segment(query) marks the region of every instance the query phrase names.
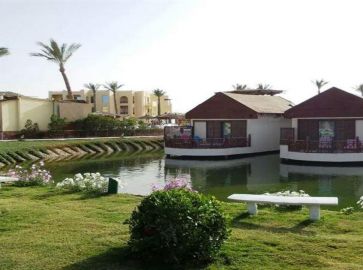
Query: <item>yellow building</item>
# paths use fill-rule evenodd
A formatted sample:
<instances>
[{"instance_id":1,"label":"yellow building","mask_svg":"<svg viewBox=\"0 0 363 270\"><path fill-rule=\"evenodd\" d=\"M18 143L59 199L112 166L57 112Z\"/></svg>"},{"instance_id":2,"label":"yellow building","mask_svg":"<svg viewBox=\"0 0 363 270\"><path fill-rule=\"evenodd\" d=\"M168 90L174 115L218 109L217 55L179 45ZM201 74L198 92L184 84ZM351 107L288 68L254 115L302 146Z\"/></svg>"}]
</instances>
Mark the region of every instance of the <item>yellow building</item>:
<instances>
[{"instance_id":1,"label":"yellow building","mask_svg":"<svg viewBox=\"0 0 363 270\"><path fill-rule=\"evenodd\" d=\"M137 91L125 90L116 92L116 112L115 107L114 96L113 92L106 90L96 90L96 98L93 97L93 92L90 90L81 90L79 91L73 91L74 99L86 101L94 106L96 100L96 109L92 111L99 112L110 113L114 114L116 113L123 116L141 117L146 115L157 116L158 112L158 98L150 92L144 91ZM171 100L165 95L160 98L161 114L172 112ZM49 98L53 100L66 100L67 91L49 91Z\"/></svg>"},{"instance_id":2,"label":"yellow building","mask_svg":"<svg viewBox=\"0 0 363 270\"><path fill-rule=\"evenodd\" d=\"M67 121L72 121L86 117L92 111L92 104L61 101L52 101L48 99L43 99L18 95L18 94L7 92L0 92L0 139L12 138L20 131L23 129L27 120L31 120L33 123L37 123L40 131L47 131L51 115L54 114L67 119Z\"/></svg>"}]
</instances>

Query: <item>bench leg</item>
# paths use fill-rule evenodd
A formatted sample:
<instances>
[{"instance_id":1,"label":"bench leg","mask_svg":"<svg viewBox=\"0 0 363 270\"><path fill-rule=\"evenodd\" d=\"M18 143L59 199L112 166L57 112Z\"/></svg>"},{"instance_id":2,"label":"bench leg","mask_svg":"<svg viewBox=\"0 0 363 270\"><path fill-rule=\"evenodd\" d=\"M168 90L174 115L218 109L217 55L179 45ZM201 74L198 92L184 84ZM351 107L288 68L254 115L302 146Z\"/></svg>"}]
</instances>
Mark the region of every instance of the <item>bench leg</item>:
<instances>
[{"instance_id":1,"label":"bench leg","mask_svg":"<svg viewBox=\"0 0 363 270\"><path fill-rule=\"evenodd\" d=\"M310 219L310 220L315 221L319 220L320 218L320 205L311 205L310 207L309 205Z\"/></svg>"},{"instance_id":2,"label":"bench leg","mask_svg":"<svg viewBox=\"0 0 363 270\"><path fill-rule=\"evenodd\" d=\"M258 211L257 207L257 203L252 203L251 202L247 203L247 205L248 213L252 215L257 215Z\"/></svg>"}]
</instances>

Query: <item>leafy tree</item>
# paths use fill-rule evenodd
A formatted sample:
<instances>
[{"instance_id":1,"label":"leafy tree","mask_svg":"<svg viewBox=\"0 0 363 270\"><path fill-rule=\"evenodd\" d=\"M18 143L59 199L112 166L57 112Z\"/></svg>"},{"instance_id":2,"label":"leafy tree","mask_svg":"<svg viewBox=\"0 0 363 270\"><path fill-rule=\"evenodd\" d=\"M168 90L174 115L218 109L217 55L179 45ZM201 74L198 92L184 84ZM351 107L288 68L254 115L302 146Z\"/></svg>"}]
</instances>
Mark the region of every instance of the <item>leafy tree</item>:
<instances>
[{"instance_id":1,"label":"leafy tree","mask_svg":"<svg viewBox=\"0 0 363 270\"><path fill-rule=\"evenodd\" d=\"M319 80L312 81L312 83L317 87L318 91L318 94L322 93L321 92L321 88L329 83L330 82L325 81L323 79Z\"/></svg>"},{"instance_id":2,"label":"leafy tree","mask_svg":"<svg viewBox=\"0 0 363 270\"><path fill-rule=\"evenodd\" d=\"M36 43L42 48L40 53L31 53L30 56L42 57L49 61L53 62L59 65L59 70L64 80L67 90L67 98L71 100L73 97L71 87L68 79L66 75L64 66L67 61L73 54L81 45L74 43L68 46L68 45L64 43L60 46L58 44L55 40L51 39L49 46L41 42Z\"/></svg>"},{"instance_id":3,"label":"leafy tree","mask_svg":"<svg viewBox=\"0 0 363 270\"><path fill-rule=\"evenodd\" d=\"M270 90L272 87L272 85L268 84L264 84L260 83L258 84L256 89L259 90Z\"/></svg>"},{"instance_id":4,"label":"leafy tree","mask_svg":"<svg viewBox=\"0 0 363 270\"><path fill-rule=\"evenodd\" d=\"M118 111L116 99L116 94L117 90L119 90L122 86L123 88L123 84L119 84L117 81L113 81L111 82L107 82L104 86L106 89L112 92L113 92L114 99L115 113L118 114Z\"/></svg>"},{"instance_id":5,"label":"leafy tree","mask_svg":"<svg viewBox=\"0 0 363 270\"><path fill-rule=\"evenodd\" d=\"M89 83L88 84L84 84L84 87L87 89L91 90L93 93L94 105L93 112L96 112L97 109L96 104L96 91L99 89L100 85L101 84L97 84Z\"/></svg>"},{"instance_id":6,"label":"leafy tree","mask_svg":"<svg viewBox=\"0 0 363 270\"><path fill-rule=\"evenodd\" d=\"M245 84L237 84L239 83L236 84L232 86L235 91L242 91L247 89L247 85Z\"/></svg>"},{"instance_id":7,"label":"leafy tree","mask_svg":"<svg viewBox=\"0 0 363 270\"><path fill-rule=\"evenodd\" d=\"M9 54L9 50L8 49L4 47L0 47L0 57L4 56Z\"/></svg>"},{"instance_id":8,"label":"leafy tree","mask_svg":"<svg viewBox=\"0 0 363 270\"><path fill-rule=\"evenodd\" d=\"M155 89L154 91L153 89L153 93L158 99L158 115L162 114L161 113L161 97L165 95L167 93L163 90L159 89Z\"/></svg>"},{"instance_id":9,"label":"leafy tree","mask_svg":"<svg viewBox=\"0 0 363 270\"><path fill-rule=\"evenodd\" d=\"M363 84L361 84L355 87L356 92L357 91L360 92L363 97Z\"/></svg>"}]
</instances>

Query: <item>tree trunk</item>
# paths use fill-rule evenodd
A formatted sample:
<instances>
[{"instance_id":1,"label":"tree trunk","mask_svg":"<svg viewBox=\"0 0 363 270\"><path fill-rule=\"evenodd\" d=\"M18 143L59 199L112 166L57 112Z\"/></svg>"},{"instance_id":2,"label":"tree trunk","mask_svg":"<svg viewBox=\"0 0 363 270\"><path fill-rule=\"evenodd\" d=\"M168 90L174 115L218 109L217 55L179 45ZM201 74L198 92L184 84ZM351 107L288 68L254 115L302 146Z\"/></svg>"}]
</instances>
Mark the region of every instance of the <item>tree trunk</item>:
<instances>
[{"instance_id":1,"label":"tree trunk","mask_svg":"<svg viewBox=\"0 0 363 270\"><path fill-rule=\"evenodd\" d=\"M161 107L160 100L160 96L158 96L158 116L160 116L161 112Z\"/></svg>"},{"instance_id":2,"label":"tree trunk","mask_svg":"<svg viewBox=\"0 0 363 270\"><path fill-rule=\"evenodd\" d=\"M72 90L71 89L67 76L66 76L64 67L61 63L60 67L59 71L60 71L64 80L68 94L67 92L67 98L68 100L72 100L73 98Z\"/></svg>"},{"instance_id":3,"label":"tree trunk","mask_svg":"<svg viewBox=\"0 0 363 270\"><path fill-rule=\"evenodd\" d=\"M118 114L117 104L116 99L116 91L113 91L114 97L114 102L115 110L115 114Z\"/></svg>"},{"instance_id":4,"label":"tree trunk","mask_svg":"<svg viewBox=\"0 0 363 270\"><path fill-rule=\"evenodd\" d=\"M93 97L94 101L93 99L94 103L94 109L93 109L95 113L97 111L96 102L96 90L93 90Z\"/></svg>"}]
</instances>

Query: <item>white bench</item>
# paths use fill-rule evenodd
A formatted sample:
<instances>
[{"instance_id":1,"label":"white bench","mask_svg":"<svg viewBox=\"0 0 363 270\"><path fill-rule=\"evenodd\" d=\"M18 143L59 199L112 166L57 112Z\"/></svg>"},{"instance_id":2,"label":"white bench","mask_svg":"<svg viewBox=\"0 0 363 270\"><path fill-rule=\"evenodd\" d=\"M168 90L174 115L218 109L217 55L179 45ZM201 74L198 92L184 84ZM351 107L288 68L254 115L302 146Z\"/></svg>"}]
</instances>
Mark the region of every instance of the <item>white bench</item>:
<instances>
[{"instance_id":1,"label":"white bench","mask_svg":"<svg viewBox=\"0 0 363 270\"><path fill-rule=\"evenodd\" d=\"M320 220L320 205L338 205L338 197L301 197L285 196L263 195L241 194L233 194L228 197L228 199L238 201L245 202L247 203L248 213L252 215L257 215L258 210L257 209L257 203L269 204L288 205L304 205L308 207L310 212L310 220Z\"/></svg>"},{"instance_id":2,"label":"white bench","mask_svg":"<svg viewBox=\"0 0 363 270\"><path fill-rule=\"evenodd\" d=\"M0 176L0 189L1 187L1 183L14 182L18 180L18 178L6 176Z\"/></svg>"}]
</instances>

